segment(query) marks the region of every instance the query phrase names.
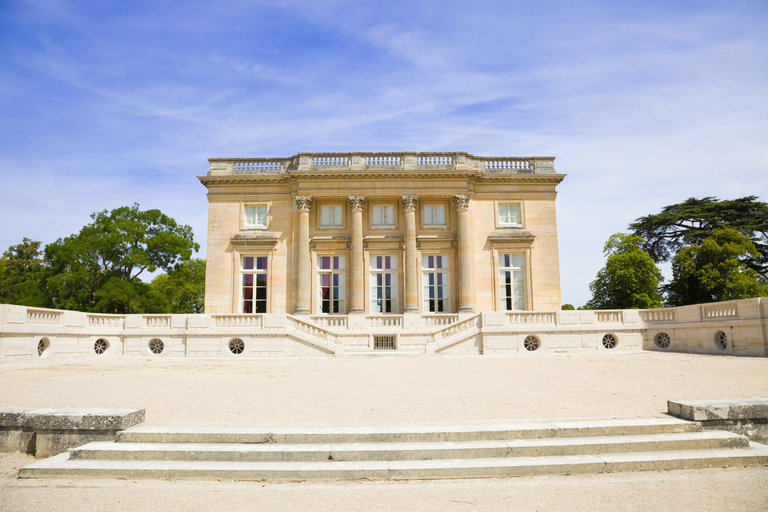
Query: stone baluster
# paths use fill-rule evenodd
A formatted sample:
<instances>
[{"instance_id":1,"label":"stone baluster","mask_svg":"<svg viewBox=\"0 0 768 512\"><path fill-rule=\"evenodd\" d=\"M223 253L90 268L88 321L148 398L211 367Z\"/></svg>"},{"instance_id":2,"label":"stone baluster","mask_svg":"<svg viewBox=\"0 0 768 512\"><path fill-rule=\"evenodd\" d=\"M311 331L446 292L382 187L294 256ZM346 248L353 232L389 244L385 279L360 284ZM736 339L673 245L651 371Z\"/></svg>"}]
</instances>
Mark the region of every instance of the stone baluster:
<instances>
[{"instance_id":1,"label":"stone baluster","mask_svg":"<svg viewBox=\"0 0 768 512\"><path fill-rule=\"evenodd\" d=\"M414 195L401 197L405 214L405 313L419 313L418 302L417 278L418 274L418 261L416 241L416 207L418 196Z\"/></svg>"},{"instance_id":2,"label":"stone baluster","mask_svg":"<svg viewBox=\"0 0 768 512\"><path fill-rule=\"evenodd\" d=\"M472 301L472 278L473 258L474 256L472 244L472 224L471 215L469 209L471 196L467 195L456 195L453 199L457 210L458 220L458 260L459 266L458 270L459 278L459 313L471 313L475 311L475 306Z\"/></svg>"},{"instance_id":3,"label":"stone baluster","mask_svg":"<svg viewBox=\"0 0 768 512\"><path fill-rule=\"evenodd\" d=\"M297 280L297 292L296 307L293 314L300 315L310 315L311 275L311 270L309 240L309 214L312 201L312 196L308 195L306 196L296 196L295 199L299 212L298 241L297 253L298 257Z\"/></svg>"},{"instance_id":4,"label":"stone baluster","mask_svg":"<svg viewBox=\"0 0 768 512\"><path fill-rule=\"evenodd\" d=\"M350 314L364 314L364 284L363 265L364 261L363 254L363 222L362 218L365 196L349 196L352 213L351 265L351 274L352 278L350 298Z\"/></svg>"}]
</instances>

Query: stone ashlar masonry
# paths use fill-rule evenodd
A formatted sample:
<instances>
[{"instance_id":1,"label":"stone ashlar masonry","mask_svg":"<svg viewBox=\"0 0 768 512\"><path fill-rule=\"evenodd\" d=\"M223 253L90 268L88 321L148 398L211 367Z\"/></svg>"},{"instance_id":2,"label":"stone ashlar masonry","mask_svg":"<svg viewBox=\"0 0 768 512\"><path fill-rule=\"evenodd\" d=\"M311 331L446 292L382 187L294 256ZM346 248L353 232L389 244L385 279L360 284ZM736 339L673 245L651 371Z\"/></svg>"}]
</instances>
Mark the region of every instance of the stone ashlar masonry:
<instances>
[{"instance_id":1,"label":"stone ashlar masonry","mask_svg":"<svg viewBox=\"0 0 768 512\"><path fill-rule=\"evenodd\" d=\"M768 297L672 308L644 310L483 312L474 314L422 315L419 327L404 326L404 315L365 315L363 327L349 327L346 315L297 317L285 314L111 315L0 305L0 362L87 357L138 357L240 358L274 356L338 356L360 354L474 354L493 355L519 352L533 356L548 351L600 350L627 351L651 350L723 355L768 356Z\"/></svg>"}]
</instances>

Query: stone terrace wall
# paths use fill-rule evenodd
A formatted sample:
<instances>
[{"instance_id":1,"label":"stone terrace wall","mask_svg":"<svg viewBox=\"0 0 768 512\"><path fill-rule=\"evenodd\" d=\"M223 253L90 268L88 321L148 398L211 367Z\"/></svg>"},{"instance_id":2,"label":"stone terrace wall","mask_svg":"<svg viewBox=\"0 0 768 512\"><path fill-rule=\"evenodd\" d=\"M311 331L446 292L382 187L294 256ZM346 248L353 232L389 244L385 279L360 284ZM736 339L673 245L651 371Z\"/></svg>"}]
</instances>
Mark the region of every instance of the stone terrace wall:
<instances>
[{"instance_id":1,"label":"stone terrace wall","mask_svg":"<svg viewBox=\"0 0 768 512\"><path fill-rule=\"evenodd\" d=\"M431 354L502 354L520 352L591 350L654 350L726 355L768 356L768 297L654 310L488 312L466 315L371 315L358 328L351 327L346 316L296 317L284 314L244 315L111 315L0 305L0 362L57 358L134 356L157 357L199 357L206 358L360 354L392 351Z\"/></svg>"}]
</instances>

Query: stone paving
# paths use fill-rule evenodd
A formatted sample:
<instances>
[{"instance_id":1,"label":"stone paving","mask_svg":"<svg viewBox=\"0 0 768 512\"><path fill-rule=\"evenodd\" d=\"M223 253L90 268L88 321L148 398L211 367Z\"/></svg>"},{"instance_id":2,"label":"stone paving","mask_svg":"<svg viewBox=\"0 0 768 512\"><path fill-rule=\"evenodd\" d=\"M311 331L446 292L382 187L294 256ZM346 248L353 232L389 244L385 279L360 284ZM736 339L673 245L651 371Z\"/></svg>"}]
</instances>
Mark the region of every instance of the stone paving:
<instances>
[{"instance_id":1,"label":"stone paving","mask_svg":"<svg viewBox=\"0 0 768 512\"><path fill-rule=\"evenodd\" d=\"M762 396L768 388L768 359L649 353L605 354L528 354L506 357L386 357L382 358L255 360L238 362L112 359L108 360L0 366L0 406L47 407L145 407L147 423L167 422L236 424L313 422L318 423L382 422L413 423L432 421L583 418L654 415L666 412L667 400ZM18 469L32 461L22 454L4 454L0 456L0 510L207 510L212 508L294 510L298 508L349 510L679 510L696 505L697 510L768 510L768 468L758 468L537 477L417 482L256 483L230 482L60 481L16 480Z\"/></svg>"}]
</instances>

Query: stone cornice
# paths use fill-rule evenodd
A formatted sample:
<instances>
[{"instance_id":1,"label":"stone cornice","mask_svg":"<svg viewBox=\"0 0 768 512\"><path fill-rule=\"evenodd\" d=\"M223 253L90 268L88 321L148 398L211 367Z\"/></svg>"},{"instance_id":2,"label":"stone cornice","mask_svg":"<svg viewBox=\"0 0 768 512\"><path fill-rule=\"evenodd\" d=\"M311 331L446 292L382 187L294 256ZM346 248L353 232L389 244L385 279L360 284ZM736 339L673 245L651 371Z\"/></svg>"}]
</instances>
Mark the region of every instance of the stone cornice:
<instances>
[{"instance_id":1,"label":"stone cornice","mask_svg":"<svg viewBox=\"0 0 768 512\"><path fill-rule=\"evenodd\" d=\"M495 231L488 236L488 240L492 243L525 243L530 244L535 240L535 236L530 232L516 228L511 228L511 229L499 231Z\"/></svg>"},{"instance_id":2,"label":"stone cornice","mask_svg":"<svg viewBox=\"0 0 768 512\"><path fill-rule=\"evenodd\" d=\"M279 240L277 235L265 233L247 233L249 234L240 233L230 237L230 241L235 247L246 246L256 246L272 248L276 245Z\"/></svg>"}]
</instances>

